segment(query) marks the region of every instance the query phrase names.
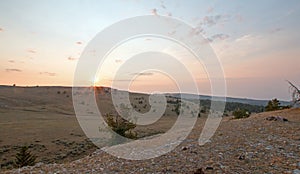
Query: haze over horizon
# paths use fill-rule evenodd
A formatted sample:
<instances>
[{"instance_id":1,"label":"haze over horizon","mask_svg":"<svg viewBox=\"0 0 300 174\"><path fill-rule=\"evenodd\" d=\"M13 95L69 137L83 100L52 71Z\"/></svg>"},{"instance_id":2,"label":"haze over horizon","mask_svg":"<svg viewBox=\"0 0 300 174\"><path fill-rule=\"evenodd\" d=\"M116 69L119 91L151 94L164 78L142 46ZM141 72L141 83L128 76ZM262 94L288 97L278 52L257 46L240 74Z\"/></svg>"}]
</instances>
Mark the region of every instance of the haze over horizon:
<instances>
[{"instance_id":1,"label":"haze over horizon","mask_svg":"<svg viewBox=\"0 0 300 174\"><path fill-rule=\"evenodd\" d=\"M0 2L0 85L37 86L72 86L76 64L82 52L97 33L114 23L127 18L144 15L169 16L179 19L195 27L195 32L201 33L209 42L222 64L227 85L227 95L231 97L262 99L276 98L287 101L291 100L289 85L285 80L289 80L299 86L300 82L299 60L300 50L300 25L299 21L300 11L300 2L296 0L288 1L277 0L242 2L233 0L224 2L220 0L206 1L175 1L161 0L153 1L131 0L125 1L119 0L110 2L73 0L57 1L12 0ZM157 90L172 92L177 90L175 83L165 75L155 72L139 72L129 69L127 75L134 74L136 78L130 89L134 91L142 91L149 92ZM91 85L99 85L110 86L112 79L111 69L119 67L126 61L125 57L131 55L126 50L142 43L151 47L156 38L142 40L126 43L121 51L113 52L104 70L107 74L102 74L98 77L91 77L90 81ZM189 65L190 69L195 72L200 94L210 95L210 84L204 68L192 62L184 51L176 52L177 47L161 40L155 40L163 45L162 51L177 54ZM122 79L118 79L120 83L125 82L129 78L125 75Z\"/></svg>"}]
</instances>

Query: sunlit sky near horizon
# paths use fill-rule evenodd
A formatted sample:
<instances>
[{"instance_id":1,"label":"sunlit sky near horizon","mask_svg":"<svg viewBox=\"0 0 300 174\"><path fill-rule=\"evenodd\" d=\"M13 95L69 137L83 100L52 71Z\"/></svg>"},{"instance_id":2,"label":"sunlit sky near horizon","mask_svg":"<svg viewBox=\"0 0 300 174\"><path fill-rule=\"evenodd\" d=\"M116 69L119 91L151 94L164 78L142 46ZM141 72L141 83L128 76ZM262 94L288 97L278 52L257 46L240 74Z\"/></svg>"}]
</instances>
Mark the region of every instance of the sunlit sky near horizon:
<instances>
[{"instance_id":1,"label":"sunlit sky near horizon","mask_svg":"<svg viewBox=\"0 0 300 174\"><path fill-rule=\"evenodd\" d=\"M227 95L234 97L266 99L277 98L290 101L289 84L284 80L290 80L300 87L300 33L300 1L296 0L237 1L233 0L224 1L220 0L205 1L201 0L182 1L176 0L115 0L111 1L89 0L29 0L25 1L19 0L1 0L0 7L0 85L9 85L16 84L22 86L48 85L53 86L72 86L74 74L79 57L87 44L103 29L123 19L143 15L163 15L177 18L197 28L202 35L209 40L212 48L222 63L227 84ZM166 77L149 72L140 74L133 90L140 91L151 91L156 87L164 91L173 91L168 83ZM190 62L191 68L197 70L199 86L204 87L198 91L204 94L209 94L209 82L202 70ZM96 79L98 85L109 85L110 78L109 73L105 75L107 81L100 84L101 80ZM124 60L117 59L111 64L120 65ZM138 72L128 72L134 74Z\"/></svg>"}]
</instances>

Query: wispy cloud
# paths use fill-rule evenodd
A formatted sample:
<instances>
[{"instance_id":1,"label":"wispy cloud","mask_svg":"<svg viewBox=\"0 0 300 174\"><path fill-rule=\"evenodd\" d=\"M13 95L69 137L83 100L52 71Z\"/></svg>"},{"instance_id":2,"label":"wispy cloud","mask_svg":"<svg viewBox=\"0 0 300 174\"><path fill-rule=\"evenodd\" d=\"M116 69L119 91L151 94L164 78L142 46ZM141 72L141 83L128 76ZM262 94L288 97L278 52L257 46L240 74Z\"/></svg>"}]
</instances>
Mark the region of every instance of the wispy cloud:
<instances>
[{"instance_id":1,"label":"wispy cloud","mask_svg":"<svg viewBox=\"0 0 300 174\"><path fill-rule=\"evenodd\" d=\"M256 40L254 39L258 37L250 34L245 34L247 35L244 35L236 39L235 38L235 42L253 42L253 40Z\"/></svg>"},{"instance_id":2,"label":"wispy cloud","mask_svg":"<svg viewBox=\"0 0 300 174\"><path fill-rule=\"evenodd\" d=\"M0 28L0 32L4 31L4 29L2 28Z\"/></svg>"},{"instance_id":3,"label":"wispy cloud","mask_svg":"<svg viewBox=\"0 0 300 174\"><path fill-rule=\"evenodd\" d=\"M172 13L168 11L168 9L163 0L160 0L160 7L163 12L166 13L167 16L172 16ZM153 12L152 10L152 14L157 15L159 14L157 14L157 10L156 8Z\"/></svg>"},{"instance_id":4,"label":"wispy cloud","mask_svg":"<svg viewBox=\"0 0 300 174\"><path fill-rule=\"evenodd\" d=\"M37 53L37 51L33 49L29 49L26 51L33 54Z\"/></svg>"},{"instance_id":5,"label":"wispy cloud","mask_svg":"<svg viewBox=\"0 0 300 174\"><path fill-rule=\"evenodd\" d=\"M136 81L140 81L136 79L112 79L114 80L110 80L108 81L115 82L127 82Z\"/></svg>"},{"instance_id":6,"label":"wispy cloud","mask_svg":"<svg viewBox=\"0 0 300 174\"><path fill-rule=\"evenodd\" d=\"M116 58L115 63L121 63L123 61L121 59L117 59Z\"/></svg>"},{"instance_id":7,"label":"wispy cloud","mask_svg":"<svg viewBox=\"0 0 300 174\"><path fill-rule=\"evenodd\" d=\"M226 22L230 19L230 15L222 15L218 14L218 15L207 16L203 17L201 24L202 25L210 27L222 22Z\"/></svg>"},{"instance_id":8,"label":"wispy cloud","mask_svg":"<svg viewBox=\"0 0 300 174\"><path fill-rule=\"evenodd\" d=\"M229 35L221 33L217 34L216 34L208 38L209 41L212 42L216 40L224 40L229 38Z\"/></svg>"},{"instance_id":9,"label":"wispy cloud","mask_svg":"<svg viewBox=\"0 0 300 174\"><path fill-rule=\"evenodd\" d=\"M203 28L201 26L197 26L199 27L192 28L189 34L189 35L194 36L194 35L198 35L204 32Z\"/></svg>"},{"instance_id":10,"label":"wispy cloud","mask_svg":"<svg viewBox=\"0 0 300 174\"><path fill-rule=\"evenodd\" d=\"M76 43L76 44L81 45L83 43L79 41L77 42Z\"/></svg>"},{"instance_id":11,"label":"wispy cloud","mask_svg":"<svg viewBox=\"0 0 300 174\"><path fill-rule=\"evenodd\" d=\"M6 72L21 72L23 71L19 69L15 69L13 68L11 69L6 69Z\"/></svg>"},{"instance_id":12,"label":"wispy cloud","mask_svg":"<svg viewBox=\"0 0 300 174\"><path fill-rule=\"evenodd\" d=\"M190 31L189 36L192 36L201 34L205 35L208 27L212 27L216 25L224 25L224 23L230 21L228 20L232 19L231 15L227 14L219 14L215 15L208 15L201 18L196 18L194 19L197 24L194 28ZM214 36L216 38L207 38L211 40L216 39L225 39L225 36L227 39L227 35L223 34L218 34ZM214 9L210 9L208 10L212 10Z\"/></svg>"},{"instance_id":13,"label":"wispy cloud","mask_svg":"<svg viewBox=\"0 0 300 174\"><path fill-rule=\"evenodd\" d=\"M143 72L141 73L132 73L133 75L144 76L151 76L155 74L151 72Z\"/></svg>"},{"instance_id":14,"label":"wispy cloud","mask_svg":"<svg viewBox=\"0 0 300 174\"><path fill-rule=\"evenodd\" d=\"M13 60L8 60L9 63L15 63L15 61Z\"/></svg>"},{"instance_id":15,"label":"wispy cloud","mask_svg":"<svg viewBox=\"0 0 300 174\"><path fill-rule=\"evenodd\" d=\"M73 61L77 60L79 58L69 57L68 56L68 60Z\"/></svg>"},{"instance_id":16,"label":"wispy cloud","mask_svg":"<svg viewBox=\"0 0 300 174\"><path fill-rule=\"evenodd\" d=\"M287 39L286 39L284 35L283 36L279 35L276 35L276 38L282 42L274 42L274 36L269 34L269 35L264 34L264 35L250 33L238 37L234 39L232 35L230 39L225 39L224 41L220 42L215 42L214 44L216 51L218 55L223 61L224 62L232 64L237 64L243 62L250 61L258 61L258 58L260 58L267 55L272 53L273 52L279 52L283 49L281 45L286 45L283 43L287 43L291 41Z\"/></svg>"},{"instance_id":17,"label":"wispy cloud","mask_svg":"<svg viewBox=\"0 0 300 174\"><path fill-rule=\"evenodd\" d=\"M38 74L43 75L52 76L56 76L56 73L48 72L41 72Z\"/></svg>"},{"instance_id":18,"label":"wispy cloud","mask_svg":"<svg viewBox=\"0 0 300 174\"><path fill-rule=\"evenodd\" d=\"M160 4L161 8L166 9L166 5L165 7L164 2L163 0L160 0Z\"/></svg>"},{"instance_id":19,"label":"wispy cloud","mask_svg":"<svg viewBox=\"0 0 300 174\"><path fill-rule=\"evenodd\" d=\"M215 16L206 16L203 18L202 25L206 25L211 26L216 24L218 20L222 19L221 18L221 15L217 15Z\"/></svg>"},{"instance_id":20,"label":"wispy cloud","mask_svg":"<svg viewBox=\"0 0 300 174\"><path fill-rule=\"evenodd\" d=\"M277 27L278 28L274 28L269 32L272 34L277 33L283 30L283 28Z\"/></svg>"}]
</instances>

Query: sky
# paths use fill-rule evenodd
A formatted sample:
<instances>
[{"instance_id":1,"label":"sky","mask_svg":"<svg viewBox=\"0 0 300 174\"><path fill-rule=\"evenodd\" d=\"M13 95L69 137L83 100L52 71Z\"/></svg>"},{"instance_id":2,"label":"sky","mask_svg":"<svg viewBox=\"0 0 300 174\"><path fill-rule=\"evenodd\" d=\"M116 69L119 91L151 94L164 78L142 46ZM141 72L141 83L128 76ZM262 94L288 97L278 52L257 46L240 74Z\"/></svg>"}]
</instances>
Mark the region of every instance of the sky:
<instances>
[{"instance_id":1,"label":"sky","mask_svg":"<svg viewBox=\"0 0 300 174\"><path fill-rule=\"evenodd\" d=\"M203 1L199 0L182 1L176 0L115 0L109 1L91 0L1 0L0 8L0 85L33 86L37 85L44 86L72 86L77 63L84 49L95 36L104 29L113 24L125 19L142 15L169 16L182 20L192 26L206 39L220 61L223 69L227 87L227 95L233 97L264 99L278 98L284 100L291 100L289 86L285 80L289 80L300 87L300 36L298 32L300 28L300 1L296 0L285 1L281 0L252 1L220 0ZM128 77L133 77L137 80L131 82L130 90L150 92L157 91L172 92L176 91L176 82L166 74L152 71L138 72L129 66L128 73L132 76L120 77L119 82L127 81ZM118 70L127 59L123 58L134 54L125 50L133 50L141 43L155 49L154 44L144 42L147 38L142 41L136 40L123 45L109 56L108 63L100 70L97 77L90 77L91 84L110 86L114 81L111 73ZM178 52L179 47L169 42L153 38L148 38L156 43L160 43L161 48L164 52L178 55L179 61L184 62L194 74L201 94L210 94L210 84L205 71L205 67L194 64L187 52ZM141 63L148 62L145 57ZM181 75L178 80L186 79ZM177 68L173 68L175 75ZM186 88L190 85L187 81Z\"/></svg>"}]
</instances>

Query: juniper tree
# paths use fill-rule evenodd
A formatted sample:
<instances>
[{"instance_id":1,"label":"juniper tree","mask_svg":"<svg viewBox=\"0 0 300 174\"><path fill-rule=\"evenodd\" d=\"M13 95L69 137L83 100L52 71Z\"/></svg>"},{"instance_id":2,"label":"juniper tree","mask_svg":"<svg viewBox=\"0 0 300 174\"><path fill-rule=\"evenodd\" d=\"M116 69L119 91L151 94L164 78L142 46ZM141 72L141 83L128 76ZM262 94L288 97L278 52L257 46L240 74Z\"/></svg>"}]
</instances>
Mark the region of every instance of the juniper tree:
<instances>
[{"instance_id":1,"label":"juniper tree","mask_svg":"<svg viewBox=\"0 0 300 174\"><path fill-rule=\"evenodd\" d=\"M265 108L266 111L274 111L280 109L280 103L278 99L276 98L271 100L270 100Z\"/></svg>"}]
</instances>

